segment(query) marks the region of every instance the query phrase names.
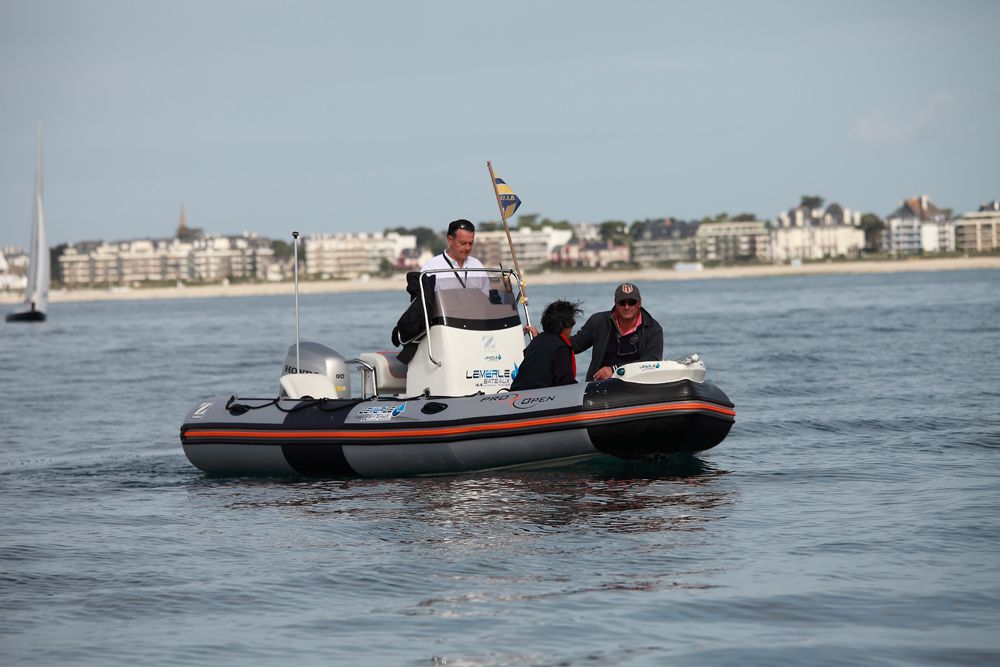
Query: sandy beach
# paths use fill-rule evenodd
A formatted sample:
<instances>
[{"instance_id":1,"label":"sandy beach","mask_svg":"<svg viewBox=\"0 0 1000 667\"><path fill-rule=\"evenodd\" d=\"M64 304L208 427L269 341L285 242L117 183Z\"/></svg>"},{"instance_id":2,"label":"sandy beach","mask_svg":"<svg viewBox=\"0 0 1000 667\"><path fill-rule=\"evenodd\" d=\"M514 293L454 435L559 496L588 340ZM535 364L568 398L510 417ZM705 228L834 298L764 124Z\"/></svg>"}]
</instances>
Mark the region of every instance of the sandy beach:
<instances>
[{"instance_id":1,"label":"sandy beach","mask_svg":"<svg viewBox=\"0 0 1000 667\"><path fill-rule=\"evenodd\" d=\"M967 258L919 258L842 262L808 263L798 266L774 265L707 268L696 271L677 271L670 269L615 270L527 273L526 280L530 292L531 285L614 283L629 280L642 283L646 282L825 274L892 273L982 269L1000 270L1000 256ZM56 303L91 301L231 297L290 294L293 286L290 282L171 287L52 290L49 302ZM300 284L300 294L360 292L403 290L405 280L400 276L351 280L305 281ZM20 293L0 293L0 303L16 303L21 301Z\"/></svg>"}]
</instances>

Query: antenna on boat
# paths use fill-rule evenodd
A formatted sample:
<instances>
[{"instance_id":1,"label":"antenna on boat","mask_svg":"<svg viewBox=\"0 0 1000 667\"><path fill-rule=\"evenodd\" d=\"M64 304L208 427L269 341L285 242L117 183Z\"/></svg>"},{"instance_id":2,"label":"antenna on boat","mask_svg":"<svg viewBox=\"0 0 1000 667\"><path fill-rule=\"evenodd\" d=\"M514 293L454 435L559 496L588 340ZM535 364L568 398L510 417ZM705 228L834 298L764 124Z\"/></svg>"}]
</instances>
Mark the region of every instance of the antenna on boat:
<instances>
[{"instance_id":1,"label":"antenna on boat","mask_svg":"<svg viewBox=\"0 0 1000 667\"><path fill-rule=\"evenodd\" d=\"M299 235L299 231L293 231L294 272L295 315L295 335L296 357L296 375L300 372L301 367L300 358L299 314L299 290L298 267L298 257Z\"/></svg>"}]
</instances>

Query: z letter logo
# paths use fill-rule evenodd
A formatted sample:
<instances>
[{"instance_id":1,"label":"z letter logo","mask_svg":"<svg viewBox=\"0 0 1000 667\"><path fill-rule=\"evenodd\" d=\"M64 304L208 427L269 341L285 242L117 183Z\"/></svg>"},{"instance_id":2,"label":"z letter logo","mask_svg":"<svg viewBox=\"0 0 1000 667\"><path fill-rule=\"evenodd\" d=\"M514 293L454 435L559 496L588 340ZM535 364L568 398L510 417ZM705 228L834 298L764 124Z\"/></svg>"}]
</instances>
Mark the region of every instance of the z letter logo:
<instances>
[{"instance_id":1,"label":"z letter logo","mask_svg":"<svg viewBox=\"0 0 1000 667\"><path fill-rule=\"evenodd\" d=\"M486 349L496 349L495 341L495 337L491 335L482 336L483 348Z\"/></svg>"}]
</instances>

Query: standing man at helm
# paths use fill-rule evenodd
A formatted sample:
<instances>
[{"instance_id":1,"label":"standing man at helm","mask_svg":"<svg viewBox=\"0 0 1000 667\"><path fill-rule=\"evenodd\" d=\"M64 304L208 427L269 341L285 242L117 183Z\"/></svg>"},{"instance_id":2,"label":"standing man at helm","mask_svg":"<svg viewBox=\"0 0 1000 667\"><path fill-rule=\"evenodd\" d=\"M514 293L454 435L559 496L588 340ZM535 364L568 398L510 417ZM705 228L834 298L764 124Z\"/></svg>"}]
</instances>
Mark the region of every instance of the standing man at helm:
<instances>
[{"instance_id":1,"label":"standing man at helm","mask_svg":"<svg viewBox=\"0 0 1000 667\"><path fill-rule=\"evenodd\" d=\"M661 326L642 306L639 288L635 284L626 282L618 286L615 291L615 304L612 310L595 313L571 339L574 352L579 353L593 347L592 360L587 372L586 381L603 380L612 377L615 368L624 364L640 361L657 361L663 358L663 332Z\"/></svg>"},{"instance_id":2,"label":"standing man at helm","mask_svg":"<svg viewBox=\"0 0 1000 667\"><path fill-rule=\"evenodd\" d=\"M486 273L473 270L484 268L480 261L470 255L475 239L475 225L467 219L459 219L449 223L446 240L448 245L444 252L434 257L421 267L421 271L444 269L449 271L436 273L436 289L475 288L489 294L489 281Z\"/></svg>"}]
</instances>

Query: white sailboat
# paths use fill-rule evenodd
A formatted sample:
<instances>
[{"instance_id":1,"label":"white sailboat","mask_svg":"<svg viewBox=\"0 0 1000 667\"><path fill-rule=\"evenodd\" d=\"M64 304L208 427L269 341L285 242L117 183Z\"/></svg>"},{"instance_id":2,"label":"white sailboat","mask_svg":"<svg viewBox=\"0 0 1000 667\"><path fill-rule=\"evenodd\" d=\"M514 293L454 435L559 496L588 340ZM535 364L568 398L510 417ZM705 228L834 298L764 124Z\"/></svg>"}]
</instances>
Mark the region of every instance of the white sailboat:
<instances>
[{"instance_id":1,"label":"white sailboat","mask_svg":"<svg viewBox=\"0 0 1000 667\"><path fill-rule=\"evenodd\" d=\"M36 159L35 186L31 240L29 253L28 281L25 291L23 304L17 309L6 316L6 321L44 321L46 317L50 279L50 256L45 227L42 197L42 133L39 127Z\"/></svg>"}]
</instances>

